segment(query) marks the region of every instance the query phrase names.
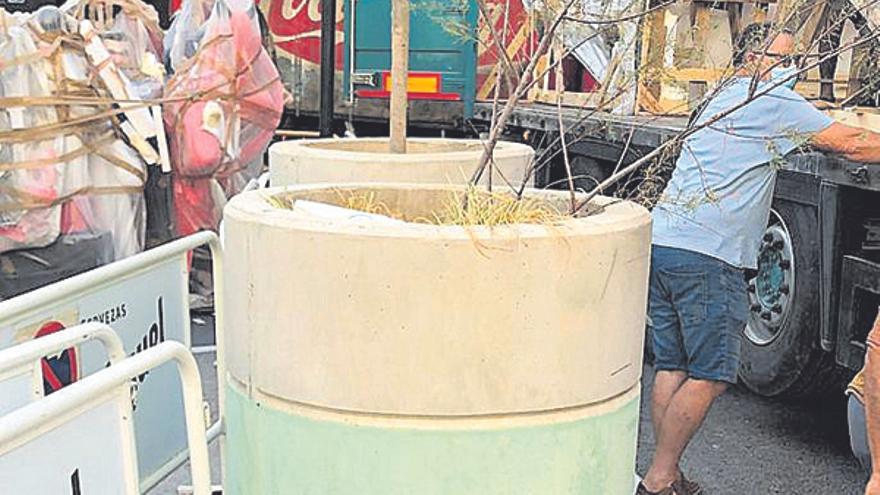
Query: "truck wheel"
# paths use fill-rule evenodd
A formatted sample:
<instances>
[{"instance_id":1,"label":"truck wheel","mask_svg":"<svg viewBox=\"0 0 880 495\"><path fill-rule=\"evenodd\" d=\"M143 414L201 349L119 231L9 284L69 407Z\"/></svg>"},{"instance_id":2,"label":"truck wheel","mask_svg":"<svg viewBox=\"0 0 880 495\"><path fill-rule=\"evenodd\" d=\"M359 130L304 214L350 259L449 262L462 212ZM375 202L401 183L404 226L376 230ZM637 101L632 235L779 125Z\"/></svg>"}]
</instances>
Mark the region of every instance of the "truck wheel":
<instances>
[{"instance_id":1,"label":"truck wheel","mask_svg":"<svg viewBox=\"0 0 880 495\"><path fill-rule=\"evenodd\" d=\"M814 209L786 202L775 204L762 241L757 273L748 283L750 313L742 344L740 379L747 388L763 397L784 396L794 398L823 393L840 386L840 373L835 364L832 353L824 352L819 346L819 254L815 236L819 229Z\"/></svg>"},{"instance_id":2,"label":"truck wheel","mask_svg":"<svg viewBox=\"0 0 880 495\"><path fill-rule=\"evenodd\" d=\"M574 185L576 189L588 192L592 190L600 183L609 177L613 166L607 163L584 155L577 154L573 154L570 158L570 162ZM563 176L565 176L564 165L563 166ZM568 187L566 182L565 187Z\"/></svg>"}]
</instances>

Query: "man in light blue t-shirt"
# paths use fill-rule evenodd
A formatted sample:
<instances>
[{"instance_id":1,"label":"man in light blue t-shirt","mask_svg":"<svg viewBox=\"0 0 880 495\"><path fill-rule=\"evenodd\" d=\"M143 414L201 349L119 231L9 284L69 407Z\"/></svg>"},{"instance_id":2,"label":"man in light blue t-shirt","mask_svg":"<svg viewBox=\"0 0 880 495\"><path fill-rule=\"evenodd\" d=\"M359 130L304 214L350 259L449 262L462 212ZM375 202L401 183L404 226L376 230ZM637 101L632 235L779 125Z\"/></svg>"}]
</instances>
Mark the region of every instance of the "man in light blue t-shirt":
<instances>
[{"instance_id":1,"label":"man in light blue t-shirt","mask_svg":"<svg viewBox=\"0 0 880 495\"><path fill-rule=\"evenodd\" d=\"M744 269L755 268L762 236L768 220L778 165L786 154L804 144L843 155L852 160L880 163L880 135L834 122L792 90L798 70L791 61L794 41L790 33L775 34L769 25L748 25L736 43L734 63L739 73L708 101L693 122L700 129L685 139L672 177L654 211L653 246L649 306L653 335L656 375L652 393L652 417L657 445L650 468L636 494L691 495L702 493L699 485L686 479L678 468L681 456L715 400L738 377L740 337L749 313Z\"/></svg>"}]
</instances>

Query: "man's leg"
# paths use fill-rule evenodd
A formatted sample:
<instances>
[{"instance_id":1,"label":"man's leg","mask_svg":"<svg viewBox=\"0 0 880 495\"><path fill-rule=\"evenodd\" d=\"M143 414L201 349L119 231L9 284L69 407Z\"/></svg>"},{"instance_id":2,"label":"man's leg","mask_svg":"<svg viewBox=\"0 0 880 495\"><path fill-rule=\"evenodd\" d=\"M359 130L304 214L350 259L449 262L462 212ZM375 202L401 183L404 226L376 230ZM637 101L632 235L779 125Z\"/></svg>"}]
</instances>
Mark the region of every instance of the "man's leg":
<instances>
[{"instance_id":1,"label":"man's leg","mask_svg":"<svg viewBox=\"0 0 880 495\"><path fill-rule=\"evenodd\" d=\"M652 464L644 480L645 487L651 491L659 491L671 485L679 476L679 463L685 449L705 418L714 400L726 390L726 383L703 380L687 379L673 395L657 431L657 444Z\"/></svg>"},{"instance_id":2,"label":"man's leg","mask_svg":"<svg viewBox=\"0 0 880 495\"><path fill-rule=\"evenodd\" d=\"M675 389L675 380L670 377L664 378L663 385L669 387L658 392L654 400L656 439L657 444L651 466L645 477L644 485L650 492L658 492L678 481L681 475L679 464L685 449L703 422L714 400L726 390L728 383L735 383L739 364L740 335L748 313L748 303L745 282L742 271L711 258L696 254L682 257L679 266L669 268L667 274L670 298L679 322L678 331L686 357L687 377L669 397L670 389Z\"/></svg>"},{"instance_id":3,"label":"man's leg","mask_svg":"<svg viewBox=\"0 0 880 495\"><path fill-rule=\"evenodd\" d=\"M669 370L658 370L655 375L652 392L652 424L654 429L655 439L659 438L664 415L674 395L680 388L687 379L687 375L685 371Z\"/></svg>"},{"instance_id":4,"label":"man's leg","mask_svg":"<svg viewBox=\"0 0 880 495\"><path fill-rule=\"evenodd\" d=\"M649 313L652 330L651 334L655 368L656 372L652 389L652 424L654 428L655 438L659 436L658 432L664 415L672 397L686 379L687 358L680 332L680 322L668 288L665 283L665 278L661 270L675 258L670 260L668 250L655 248L652 258L652 269L649 288Z\"/></svg>"}]
</instances>

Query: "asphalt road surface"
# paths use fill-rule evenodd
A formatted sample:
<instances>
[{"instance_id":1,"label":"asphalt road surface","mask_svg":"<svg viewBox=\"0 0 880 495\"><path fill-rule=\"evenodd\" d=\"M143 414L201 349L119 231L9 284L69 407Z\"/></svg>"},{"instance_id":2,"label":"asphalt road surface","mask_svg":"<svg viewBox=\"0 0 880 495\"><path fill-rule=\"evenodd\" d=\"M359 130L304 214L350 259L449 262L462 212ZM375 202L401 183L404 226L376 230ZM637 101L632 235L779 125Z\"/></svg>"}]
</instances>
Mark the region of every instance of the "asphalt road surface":
<instances>
[{"instance_id":1,"label":"asphalt road surface","mask_svg":"<svg viewBox=\"0 0 880 495\"><path fill-rule=\"evenodd\" d=\"M818 495L863 494L864 476L849 449L846 419L846 402L842 399L837 402L826 400L801 404L792 404L758 397L737 386L719 398L685 455L683 468L689 477L701 483L707 495L814 494ZM654 445L654 440L649 413L649 394L654 372L646 365L645 370L637 468L641 475L647 470Z\"/></svg>"},{"instance_id":2,"label":"asphalt road surface","mask_svg":"<svg viewBox=\"0 0 880 495\"><path fill-rule=\"evenodd\" d=\"M686 473L704 486L706 495L758 495L773 494L846 495L863 493L863 474L849 451L844 397L838 401L826 400L809 403L793 404L760 398L736 386L719 399L686 453L683 467ZM642 413L640 428L637 471L643 475L649 464L654 441L648 408L653 372L647 365L644 370ZM198 356L206 398L212 405L213 415L216 419L216 374L213 366L214 354L210 353ZM178 485L189 483L188 466L178 470L149 494L174 494ZM211 345L210 318L193 322L194 345ZM219 456L215 444L211 452L214 482L219 481Z\"/></svg>"}]
</instances>

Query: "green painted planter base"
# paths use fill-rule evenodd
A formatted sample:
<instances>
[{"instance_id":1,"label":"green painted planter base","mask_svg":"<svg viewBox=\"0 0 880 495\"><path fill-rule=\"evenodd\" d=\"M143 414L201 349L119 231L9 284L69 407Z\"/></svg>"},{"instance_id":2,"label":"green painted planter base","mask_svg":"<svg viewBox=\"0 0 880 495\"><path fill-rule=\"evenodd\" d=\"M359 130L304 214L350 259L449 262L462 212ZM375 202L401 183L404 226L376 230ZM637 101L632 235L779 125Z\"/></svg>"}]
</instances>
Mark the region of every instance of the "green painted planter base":
<instances>
[{"instance_id":1,"label":"green painted planter base","mask_svg":"<svg viewBox=\"0 0 880 495\"><path fill-rule=\"evenodd\" d=\"M637 390L603 405L577 413L533 415L526 419L509 417L496 420L408 419L380 418L308 409L308 414L293 414L294 407L286 411L249 400L235 387L227 387L226 404L227 452L225 492L232 495L459 495L564 495L629 495L633 493L639 402Z\"/></svg>"}]
</instances>

